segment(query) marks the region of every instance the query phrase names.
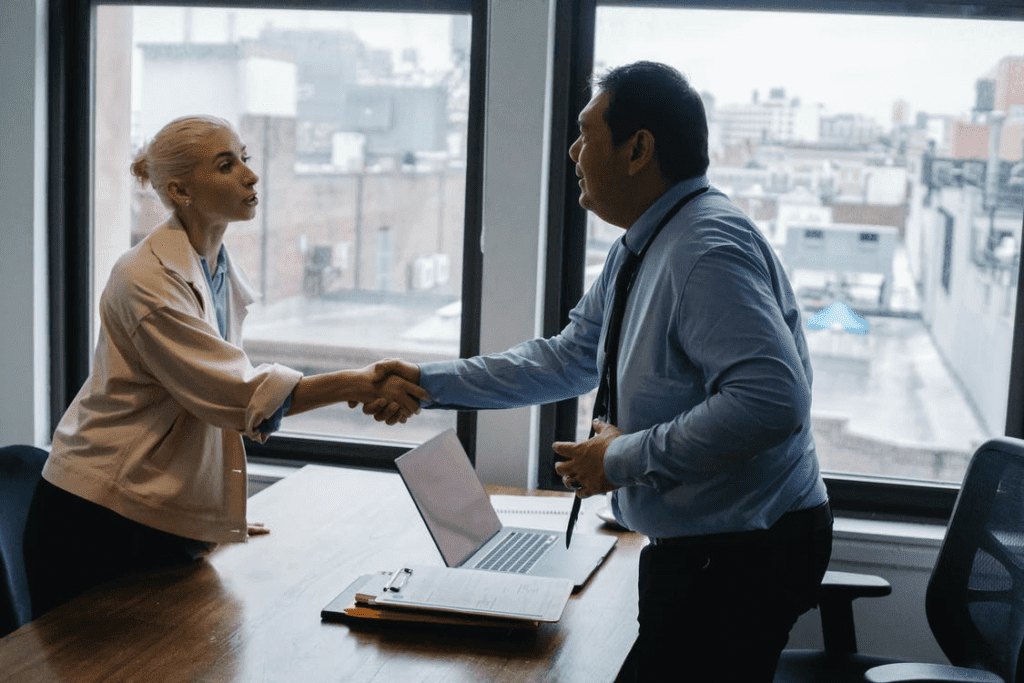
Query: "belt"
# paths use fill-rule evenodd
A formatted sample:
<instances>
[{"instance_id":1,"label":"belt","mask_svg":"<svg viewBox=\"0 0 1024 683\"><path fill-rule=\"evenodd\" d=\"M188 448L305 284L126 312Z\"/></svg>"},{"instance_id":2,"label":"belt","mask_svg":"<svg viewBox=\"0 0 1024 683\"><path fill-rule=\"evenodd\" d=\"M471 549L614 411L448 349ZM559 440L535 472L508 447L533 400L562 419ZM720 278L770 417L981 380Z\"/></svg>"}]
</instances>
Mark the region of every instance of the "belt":
<instances>
[{"instance_id":1,"label":"belt","mask_svg":"<svg viewBox=\"0 0 1024 683\"><path fill-rule=\"evenodd\" d=\"M833 516L829 502L827 501L815 507L786 513L770 527L766 529L693 536L673 537L653 537L649 538L651 545L666 546L675 546L726 543L751 543L780 539L826 529L833 525Z\"/></svg>"}]
</instances>

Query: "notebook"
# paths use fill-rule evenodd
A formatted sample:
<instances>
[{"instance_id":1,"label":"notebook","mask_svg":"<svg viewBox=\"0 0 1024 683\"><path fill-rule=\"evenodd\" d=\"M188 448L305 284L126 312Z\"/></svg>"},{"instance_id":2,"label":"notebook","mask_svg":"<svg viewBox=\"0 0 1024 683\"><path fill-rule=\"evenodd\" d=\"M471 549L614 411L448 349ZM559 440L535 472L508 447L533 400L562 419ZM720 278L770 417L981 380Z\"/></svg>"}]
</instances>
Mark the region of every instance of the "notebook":
<instances>
[{"instance_id":1,"label":"notebook","mask_svg":"<svg viewBox=\"0 0 1024 683\"><path fill-rule=\"evenodd\" d=\"M454 431L447 430L398 458L396 464L404 482L447 566L520 573L529 575L572 579L575 590L579 590L604 560L617 542L611 535L575 534L571 548L565 549L565 531L503 526Z\"/></svg>"}]
</instances>

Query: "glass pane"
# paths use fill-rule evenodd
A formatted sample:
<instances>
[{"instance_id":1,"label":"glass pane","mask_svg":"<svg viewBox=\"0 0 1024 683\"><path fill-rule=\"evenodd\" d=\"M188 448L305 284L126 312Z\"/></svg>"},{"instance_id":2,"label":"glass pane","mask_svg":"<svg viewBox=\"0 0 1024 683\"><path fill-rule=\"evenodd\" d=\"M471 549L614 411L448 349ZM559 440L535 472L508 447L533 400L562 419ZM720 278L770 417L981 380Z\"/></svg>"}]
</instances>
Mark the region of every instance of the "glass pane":
<instances>
[{"instance_id":1,"label":"glass pane","mask_svg":"<svg viewBox=\"0 0 1024 683\"><path fill-rule=\"evenodd\" d=\"M829 472L960 482L971 453L984 439L1004 433L1024 199L1024 67L1022 22L762 12L600 7L597 14L595 72L645 58L665 62L682 71L704 98L710 124L711 180L752 217L780 255L802 304L813 367L813 425L823 468ZM597 270L610 242L622 232L591 217L586 267ZM590 418L581 409L581 433Z\"/></svg>"},{"instance_id":2,"label":"glass pane","mask_svg":"<svg viewBox=\"0 0 1024 683\"><path fill-rule=\"evenodd\" d=\"M151 189L131 183L128 168L133 153L172 118L206 112L228 119L240 133L259 181L260 204L253 221L230 224L224 242L261 298L246 319L244 346L254 363L277 361L308 373L358 367L387 356L419 361L457 357L459 352L469 67L470 15L408 13L102 6L98 10L94 224L95 294L101 291L115 258L165 220L168 212ZM284 419L284 429L296 432L418 441L454 425L455 414L431 410L397 429L380 425L357 410L336 406Z\"/></svg>"}]
</instances>

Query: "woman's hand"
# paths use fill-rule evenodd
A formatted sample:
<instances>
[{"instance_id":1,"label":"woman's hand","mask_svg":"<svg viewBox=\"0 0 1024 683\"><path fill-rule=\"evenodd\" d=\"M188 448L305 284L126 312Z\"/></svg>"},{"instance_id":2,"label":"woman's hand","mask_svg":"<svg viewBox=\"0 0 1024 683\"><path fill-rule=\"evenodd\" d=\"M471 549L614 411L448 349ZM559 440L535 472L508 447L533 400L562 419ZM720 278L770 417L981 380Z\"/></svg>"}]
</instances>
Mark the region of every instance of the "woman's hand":
<instances>
[{"instance_id":1,"label":"woman's hand","mask_svg":"<svg viewBox=\"0 0 1024 683\"><path fill-rule=\"evenodd\" d=\"M385 360L364 368L360 371L368 376L375 395L363 401L363 412L373 416L375 420L391 425L405 421L420 410L419 401L429 399L429 394L418 385L419 368L412 364L397 360ZM349 405L354 408L358 403L350 400Z\"/></svg>"},{"instance_id":2,"label":"woman's hand","mask_svg":"<svg viewBox=\"0 0 1024 683\"><path fill-rule=\"evenodd\" d=\"M376 420L392 424L405 421L410 416L419 412L419 401L428 399L429 395L410 378L413 374L418 377L419 367L406 363L387 360L356 370L346 370L303 377L292 392L292 401L287 415L296 415L306 411L344 401L353 408L361 403L374 405L375 409L371 411L364 407L364 412L374 415Z\"/></svg>"}]
</instances>

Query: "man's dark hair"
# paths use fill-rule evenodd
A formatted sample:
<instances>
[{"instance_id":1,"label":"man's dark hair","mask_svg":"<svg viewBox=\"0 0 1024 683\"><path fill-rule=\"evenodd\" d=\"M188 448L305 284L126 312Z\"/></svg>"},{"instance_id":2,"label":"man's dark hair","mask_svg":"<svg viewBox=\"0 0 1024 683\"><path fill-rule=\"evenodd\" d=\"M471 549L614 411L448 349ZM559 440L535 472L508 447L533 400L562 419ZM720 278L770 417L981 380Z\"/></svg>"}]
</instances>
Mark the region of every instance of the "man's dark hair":
<instances>
[{"instance_id":1,"label":"man's dark hair","mask_svg":"<svg viewBox=\"0 0 1024 683\"><path fill-rule=\"evenodd\" d=\"M661 172L672 183L705 174L709 163L707 120L702 100L683 75L672 67L656 62L642 61L612 69L600 78L597 84L600 92L609 94L609 105L604 116L611 131L613 145L617 147L643 127L655 137L655 150Z\"/></svg>"}]
</instances>

